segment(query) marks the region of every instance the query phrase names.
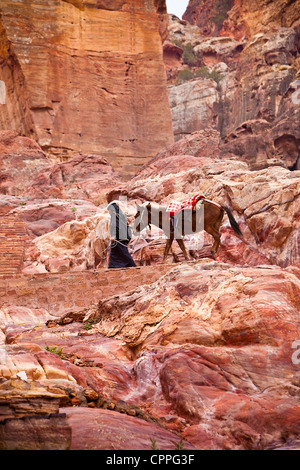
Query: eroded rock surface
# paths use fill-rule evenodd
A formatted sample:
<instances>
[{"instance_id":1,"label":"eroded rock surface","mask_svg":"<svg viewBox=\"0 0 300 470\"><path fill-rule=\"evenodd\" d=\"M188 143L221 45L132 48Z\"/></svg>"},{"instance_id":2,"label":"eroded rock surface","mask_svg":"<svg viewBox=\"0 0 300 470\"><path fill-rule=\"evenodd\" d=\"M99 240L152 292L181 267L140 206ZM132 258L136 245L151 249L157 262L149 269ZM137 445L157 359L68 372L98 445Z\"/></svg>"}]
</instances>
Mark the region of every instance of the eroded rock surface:
<instances>
[{"instance_id":1,"label":"eroded rock surface","mask_svg":"<svg viewBox=\"0 0 300 470\"><path fill-rule=\"evenodd\" d=\"M204 260L189 264L180 264L155 283L102 300L92 308L60 319L50 316L34 320L34 313L19 310L19 317L5 316L1 310L3 336L0 353L6 356L6 366L1 366L1 404L9 396L34 396L48 396L48 411L59 403L59 413L66 414L68 426L72 429L72 449L115 448L132 449L132 440L127 440L123 432L111 434L111 422L118 429L127 429L126 434L139 433L142 437L135 442L135 448L151 449L151 438L155 439L159 448L170 449L183 438L184 449L266 449L298 444L300 410L299 405L299 368L295 346L299 333L300 274L298 269L263 266L252 268L234 267L210 260ZM99 438L91 431L99 426L99 418L104 422ZM27 376L23 380L15 375L23 371ZM77 423L88 417L84 428ZM27 326L23 324L27 314Z\"/></svg>"},{"instance_id":2,"label":"eroded rock surface","mask_svg":"<svg viewBox=\"0 0 300 470\"><path fill-rule=\"evenodd\" d=\"M193 24L199 26L203 34L215 36L224 35L229 35L240 38L246 35L248 37L260 32L266 33L271 30L283 26L292 27L299 24L299 1L290 2L289 0L277 0L270 2L264 2L264 0L259 0L253 3L248 2L245 0L228 0L224 1L220 0L190 0L186 11L183 18Z\"/></svg>"},{"instance_id":3,"label":"eroded rock surface","mask_svg":"<svg viewBox=\"0 0 300 470\"><path fill-rule=\"evenodd\" d=\"M162 57L162 42L167 26L165 2L121 1L107 7L106 2L64 1L51 0L47 3L32 1L26 3L2 1L0 11L1 16L0 27L2 40L1 51L2 62L0 79L6 84L6 103L1 106L1 128L15 130L19 133L35 138L42 147L54 160L61 161L79 152L102 155L126 174L134 172L136 165L144 161L173 141L172 127Z\"/></svg>"},{"instance_id":4,"label":"eroded rock surface","mask_svg":"<svg viewBox=\"0 0 300 470\"><path fill-rule=\"evenodd\" d=\"M264 7L264 12L272 10L272 16L277 25L266 28L260 24L262 30L255 30L236 38L227 31L221 30L203 32L203 28L196 26L195 17L189 15L189 10L201 11L200 17L203 21L203 25L209 27L205 13L214 15L222 2L214 1L210 2L190 2L185 16L193 25L174 16L169 14L169 34L164 46L164 58L167 77L175 140L199 130L219 131L222 144L226 153L232 153L249 164L253 170L278 165L291 169L298 168L299 148L299 28L299 9L295 3L292 3L295 21L285 23L279 15L276 19L270 3ZM242 11L246 5L242 2L234 5L232 9L242 17ZM278 1L278 7L288 14L288 5ZM222 10L224 16L223 21L228 12Z\"/></svg>"},{"instance_id":5,"label":"eroded rock surface","mask_svg":"<svg viewBox=\"0 0 300 470\"><path fill-rule=\"evenodd\" d=\"M279 1L263 4L259 1L250 8L244 1L212 2L191 1L185 17L194 25L170 15L168 35L165 1L146 2L75 0L48 2L41 15L39 2L1 2L1 80L8 84L0 118L1 128L15 129L0 131L0 240L1 244L0 315L0 449L146 450L214 449L299 449L299 330L300 285L299 230L299 103L295 100L299 67L299 32L296 2ZM221 228L221 242L216 260L211 259L212 238L206 233L185 238L191 261L186 263L178 246L174 246L165 266L161 266L165 240L163 233L153 226L140 237L135 233L130 248L138 268L106 271L110 223L106 203L126 195L128 220L132 223L137 203L168 204L171 200L183 201L197 193L230 208L244 236L235 236L226 215ZM164 54L176 142L173 141L160 42L165 39ZM115 170L123 168L126 179ZM9 272L3 268L13 259Z\"/></svg>"}]
</instances>

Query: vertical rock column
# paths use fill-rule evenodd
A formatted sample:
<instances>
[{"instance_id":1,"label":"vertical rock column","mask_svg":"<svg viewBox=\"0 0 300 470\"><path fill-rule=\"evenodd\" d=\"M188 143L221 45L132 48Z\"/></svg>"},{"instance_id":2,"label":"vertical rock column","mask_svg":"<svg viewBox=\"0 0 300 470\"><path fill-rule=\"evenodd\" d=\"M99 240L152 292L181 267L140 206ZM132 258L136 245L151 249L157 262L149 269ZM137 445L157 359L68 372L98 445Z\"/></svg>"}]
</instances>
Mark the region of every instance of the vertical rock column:
<instances>
[{"instance_id":1,"label":"vertical rock column","mask_svg":"<svg viewBox=\"0 0 300 470\"><path fill-rule=\"evenodd\" d=\"M75 152L102 154L116 168L127 174L133 173L137 167L173 141L173 131L162 54L162 37L166 27L165 2L156 0L115 0L108 2L97 0L18 0L14 1L2 0L0 7L1 60L0 65L0 79L6 83L6 104L0 106L0 125L2 129L11 129L36 138L41 147L55 160L66 160Z\"/></svg>"}]
</instances>

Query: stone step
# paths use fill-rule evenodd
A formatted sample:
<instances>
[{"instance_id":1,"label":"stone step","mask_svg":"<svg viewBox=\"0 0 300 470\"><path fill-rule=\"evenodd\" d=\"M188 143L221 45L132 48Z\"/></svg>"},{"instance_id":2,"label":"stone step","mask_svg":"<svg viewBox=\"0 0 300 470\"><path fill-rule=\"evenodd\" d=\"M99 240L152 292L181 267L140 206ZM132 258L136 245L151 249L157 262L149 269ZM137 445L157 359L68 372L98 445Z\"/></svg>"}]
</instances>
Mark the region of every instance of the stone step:
<instances>
[{"instance_id":1,"label":"stone step","mask_svg":"<svg viewBox=\"0 0 300 470\"><path fill-rule=\"evenodd\" d=\"M20 273L23 265L25 245L27 238L28 240L24 223L15 216L4 214L0 216L0 274L9 275Z\"/></svg>"}]
</instances>

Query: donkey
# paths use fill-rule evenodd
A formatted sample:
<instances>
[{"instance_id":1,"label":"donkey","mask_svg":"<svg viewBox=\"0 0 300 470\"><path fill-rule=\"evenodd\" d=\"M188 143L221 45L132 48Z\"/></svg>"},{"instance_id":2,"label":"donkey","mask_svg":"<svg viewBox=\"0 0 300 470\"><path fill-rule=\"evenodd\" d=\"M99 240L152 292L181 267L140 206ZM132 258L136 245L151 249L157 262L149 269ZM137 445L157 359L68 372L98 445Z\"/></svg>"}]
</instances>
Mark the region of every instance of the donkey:
<instances>
[{"instance_id":1,"label":"donkey","mask_svg":"<svg viewBox=\"0 0 300 470\"><path fill-rule=\"evenodd\" d=\"M238 224L230 210L226 207L202 197L200 205L199 203L192 209L185 209L177 215L173 216L168 212L166 206L161 206L156 203L149 202L137 207L137 211L134 222L134 234L140 233L147 225L152 224L162 229L167 237L167 240L164 252L163 263L165 263L170 249L175 238L183 253L186 260L190 259L181 236L199 232L204 229L208 233L214 237L214 243L211 249L212 256L215 259L219 247L221 235L219 230L226 211L232 228L238 237L243 237L242 233Z\"/></svg>"}]
</instances>

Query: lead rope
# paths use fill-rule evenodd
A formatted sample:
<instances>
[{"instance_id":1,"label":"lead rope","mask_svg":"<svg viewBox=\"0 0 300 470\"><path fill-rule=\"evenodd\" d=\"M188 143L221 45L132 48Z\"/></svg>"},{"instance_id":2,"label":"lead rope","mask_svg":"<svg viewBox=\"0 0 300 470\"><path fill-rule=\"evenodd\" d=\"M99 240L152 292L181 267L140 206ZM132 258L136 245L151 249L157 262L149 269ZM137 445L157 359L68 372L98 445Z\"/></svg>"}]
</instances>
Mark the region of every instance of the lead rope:
<instances>
[{"instance_id":1,"label":"lead rope","mask_svg":"<svg viewBox=\"0 0 300 470\"><path fill-rule=\"evenodd\" d=\"M110 247L111 245L111 241L109 241L108 246L101 252L99 256L101 257L101 255L107 251Z\"/></svg>"}]
</instances>

